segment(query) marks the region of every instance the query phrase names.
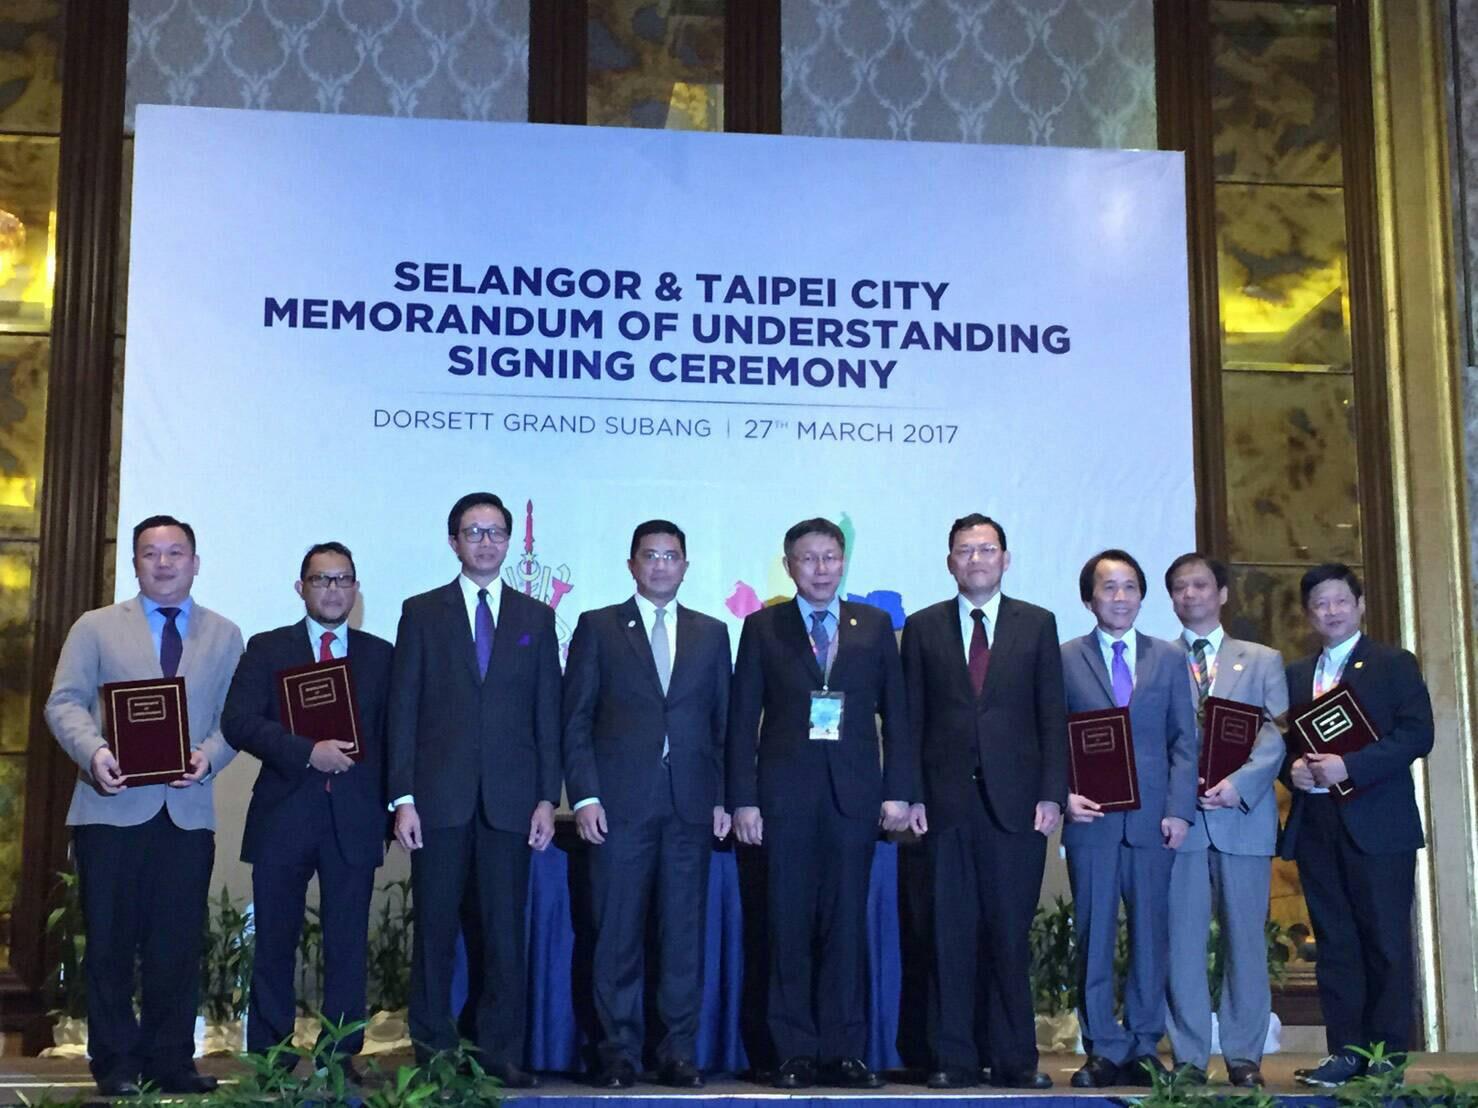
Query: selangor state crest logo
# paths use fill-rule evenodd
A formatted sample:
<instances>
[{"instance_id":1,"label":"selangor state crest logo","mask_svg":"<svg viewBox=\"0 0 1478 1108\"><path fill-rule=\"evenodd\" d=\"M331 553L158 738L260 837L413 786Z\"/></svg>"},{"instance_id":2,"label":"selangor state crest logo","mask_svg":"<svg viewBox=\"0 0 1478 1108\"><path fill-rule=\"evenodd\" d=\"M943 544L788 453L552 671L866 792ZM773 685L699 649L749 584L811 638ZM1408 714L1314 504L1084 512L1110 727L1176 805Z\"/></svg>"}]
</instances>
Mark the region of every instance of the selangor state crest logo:
<instances>
[{"instance_id":1,"label":"selangor state crest logo","mask_svg":"<svg viewBox=\"0 0 1478 1108\"><path fill-rule=\"evenodd\" d=\"M503 579L510 587L546 604L555 612L556 628L562 663L565 659L573 629L559 612L560 602L573 588L570 567L565 563L551 568L538 557L535 550L533 504L531 499L526 502L523 553L510 565L504 566Z\"/></svg>"}]
</instances>

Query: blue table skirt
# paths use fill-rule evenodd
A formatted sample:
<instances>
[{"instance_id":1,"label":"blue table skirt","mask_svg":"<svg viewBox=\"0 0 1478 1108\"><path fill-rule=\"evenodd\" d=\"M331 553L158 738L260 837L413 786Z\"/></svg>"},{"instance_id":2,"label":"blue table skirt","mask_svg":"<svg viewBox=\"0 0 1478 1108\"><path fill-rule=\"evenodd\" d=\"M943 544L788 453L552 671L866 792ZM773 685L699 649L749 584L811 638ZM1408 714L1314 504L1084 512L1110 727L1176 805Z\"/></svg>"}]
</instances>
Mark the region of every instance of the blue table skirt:
<instances>
[{"instance_id":1,"label":"blue table skirt","mask_svg":"<svg viewBox=\"0 0 1478 1108\"><path fill-rule=\"evenodd\" d=\"M529 903L529 996L527 1066L538 1071L577 1072L593 1068L598 1029L590 993L590 960L592 944L584 843L562 833L553 848L532 858ZM776 1064L765 1024L764 851L740 846L715 850L710 872L705 949L705 984L696 1061L705 1071L739 1073ZM907 906L900 914L899 882L901 853L908 887L914 888L919 870L917 850L880 840L874 856L868 906L871 994L867 1063L877 1069L903 1066L900 1045L911 1064L922 1042L923 1018L921 979L924 954L915 940L901 945L900 932L918 933ZM453 1006L460 1008L467 991L465 961L459 957L452 990ZM909 996L911 1014L900 1043L899 1026L900 999ZM652 1019L648 1021L649 1045L657 1041Z\"/></svg>"}]
</instances>

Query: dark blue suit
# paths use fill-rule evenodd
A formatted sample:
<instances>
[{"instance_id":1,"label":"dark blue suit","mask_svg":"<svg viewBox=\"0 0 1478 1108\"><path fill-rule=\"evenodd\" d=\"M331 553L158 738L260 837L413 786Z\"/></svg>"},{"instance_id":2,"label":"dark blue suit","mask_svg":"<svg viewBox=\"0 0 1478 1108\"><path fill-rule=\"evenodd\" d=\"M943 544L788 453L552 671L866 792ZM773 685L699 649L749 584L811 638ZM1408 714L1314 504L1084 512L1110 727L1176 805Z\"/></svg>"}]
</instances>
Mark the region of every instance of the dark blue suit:
<instances>
[{"instance_id":1,"label":"dark blue suit","mask_svg":"<svg viewBox=\"0 0 1478 1108\"><path fill-rule=\"evenodd\" d=\"M277 673L315 661L306 626L303 620L252 637L233 677L222 716L223 735L234 748L257 756L262 762L246 817L241 858L251 864L256 942L246 1048L259 1053L292 1035L295 1017L294 970L309 879L318 874L325 961L323 1012L334 1021L356 1021L365 1017L368 914L375 871L382 860L387 829L384 726L392 656L392 646L374 635L351 629L348 636L348 658L361 727L362 759L353 768L331 778L308 766L313 741L287 731L280 721ZM362 1046L362 1032L343 1041L342 1049L353 1054Z\"/></svg>"},{"instance_id":2,"label":"dark blue suit","mask_svg":"<svg viewBox=\"0 0 1478 1108\"><path fill-rule=\"evenodd\" d=\"M469 965L469 1013L475 1011L475 1036L485 1067L523 1066L527 1017L526 914L530 860L529 836L532 814L540 801L558 805L561 790L559 649L553 610L503 583L493 648L485 678L480 674L472 630L460 583L456 581L405 600L397 636L387 734L390 799L413 795L423 834L423 847L412 855L412 885L416 911L409 1021L418 1056L457 1045L459 1032L451 1017L451 981L459 929L465 930Z\"/></svg>"},{"instance_id":3,"label":"dark blue suit","mask_svg":"<svg viewBox=\"0 0 1478 1108\"><path fill-rule=\"evenodd\" d=\"M728 631L722 622L676 604L676 646L667 691L663 690L636 599L582 614L572 637L564 680L564 759L569 802L599 798L609 824L605 843L591 847L591 876L596 929L593 972L594 999L604 1035L600 1050L606 1067L623 1060L641 1070L643 965L649 903L655 893L660 955L657 1008L665 1034L657 1049L658 1063L694 1062L703 986L703 946L714 807L722 804L723 761L731 666Z\"/></svg>"},{"instance_id":4,"label":"dark blue suit","mask_svg":"<svg viewBox=\"0 0 1478 1108\"><path fill-rule=\"evenodd\" d=\"M788 601L751 614L744 622L732 685L725 784L730 808L759 806L768 861L769 1026L780 1060L805 1057L827 1060L865 1057L869 993L866 966L866 902L882 801L917 801L916 760L911 750L902 668L889 614L869 605L842 601L835 657L827 688L846 694L839 742L809 740L811 692L823 689L823 674L796 603ZM881 767L877 717L882 716Z\"/></svg>"},{"instance_id":5,"label":"dark blue suit","mask_svg":"<svg viewBox=\"0 0 1478 1108\"><path fill-rule=\"evenodd\" d=\"M1316 972L1330 1053L1383 1041L1389 1052L1407 1050L1414 1016L1411 911L1414 894L1415 852L1425 844L1410 766L1432 750L1434 726L1430 697L1414 655L1361 636L1348 657L1340 681L1356 692L1381 741L1344 758L1355 792L1347 800L1295 790L1280 846L1280 857L1296 861L1318 946ZM1313 681L1318 654L1292 663L1286 668L1292 714L1300 711L1313 701ZM1289 736L1288 764L1305 753L1300 743Z\"/></svg>"}]
</instances>

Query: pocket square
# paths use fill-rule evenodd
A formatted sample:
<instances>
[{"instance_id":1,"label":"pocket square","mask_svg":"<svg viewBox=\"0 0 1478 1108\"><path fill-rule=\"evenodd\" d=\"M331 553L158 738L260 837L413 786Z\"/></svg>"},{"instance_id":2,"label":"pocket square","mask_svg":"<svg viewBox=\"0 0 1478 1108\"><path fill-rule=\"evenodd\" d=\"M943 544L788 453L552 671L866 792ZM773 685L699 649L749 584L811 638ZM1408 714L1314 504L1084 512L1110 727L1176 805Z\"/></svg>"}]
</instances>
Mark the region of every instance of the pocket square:
<instances>
[{"instance_id":1,"label":"pocket square","mask_svg":"<svg viewBox=\"0 0 1478 1108\"><path fill-rule=\"evenodd\" d=\"M517 641L517 646L524 647L530 645L531 641L530 633L524 632Z\"/></svg>"}]
</instances>

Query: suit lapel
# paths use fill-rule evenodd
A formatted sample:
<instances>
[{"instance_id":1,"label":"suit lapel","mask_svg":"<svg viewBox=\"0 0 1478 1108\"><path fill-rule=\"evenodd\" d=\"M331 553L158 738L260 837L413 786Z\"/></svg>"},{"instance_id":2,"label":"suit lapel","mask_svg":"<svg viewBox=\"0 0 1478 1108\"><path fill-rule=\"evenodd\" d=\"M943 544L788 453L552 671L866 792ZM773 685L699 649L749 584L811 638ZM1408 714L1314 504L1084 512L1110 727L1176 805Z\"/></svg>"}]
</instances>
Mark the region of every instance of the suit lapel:
<instances>
[{"instance_id":1,"label":"suit lapel","mask_svg":"<svg viewBox=\"0 0 1478 1108\"><path fill-rule=\"evenodd\" d=\"M1366 660L1367 652L1368 636L1362 632L1359 640L1355 645L1347 659L1340 677L1340 683L1349 685L1358 693L1364 679L1364 664Z\"/></svg>"},{"instance_id":2,"label":"suit lapel","mask_svg":"<svg viewBox=\"0 0 1478 1108\"><path fill-rule=\"evenodd\" d=\"M1002 597L997 610L997 619L990 636L989 651L990 657L981 699L986 697L1001 678L992 678L999 659L1008 655L1013 647L1018 614L1010 598ZM957 635L962 633L958 620L955 620ZM964 646L962 640L959 657L964 658ZM967 686L969 684L968 663L966 669Z\"/></svg>"},{"instance_id":3,"label":"suit lapel","mask_svg":"<svg viewBox=\"0 0 1478 1108\"><path fill-rule=\"evenodd\" d=\"M967 697L973 699L975 695L969 672L965 641L959 615L959 595L944 610L944 620L945 626L942 631L943 640L953 652L953 661L950 666L957 683Z\"/></svg>"},{"instance_id":4,"label":"suit lapel","mask_svg":"<svg viewBox=\"0 0 1478 1108\"><path fill-rule=\"evenodd\" d=\"M685 677L694 664L692 660L698 645L698 625L693 612L675 602L677 628L676 651L672 661L672 668L669 681L669 694L677 685L678 681ZM653 668L655 674L655 662Z\"/></svg>"},{"instance_id":5,"label":"suit lapel","mask_svg":"<svg viewBox=\"0 0 1478 1108\"><path fill-rule=\"evenodd\" d=\"M151 628L141 600L137 597L122 603L127 617L128 629L141 659L152 659L152 674L163 675L158 652L154 646Z\"/></svg>"},{"instance_id":6,"label":"suit lapel","mask_svg":"<svg viewBox=\"0 0 1478 1108\"><path fill-rule=\"evenodd\" d=\"M625 639L637 657L638 663L653 685L660 697L662 693L660 679L651 650L651 645L636 600L632 598L620 606L618 618L621 622ZM684 638L679 632L679 646Z\"/></svg>"},{"instance_id":7,"label":"suit lapel","mask_svg":"<svg viewBox=\"0 0 1478 1108\"><path fill-rule=\"evenodd\" d=\"M454 579L443 591L443 600L448 609L446 615L451 624L451 636L461 644L459 651L463 656L474 684L481 684L482 676L479 670L474 641L463 594L459 579ZM505 605L500 610L500 614L506 614L507 609Z\"/></svg>"},{"instance_id":8,"label":"suit lapel","mask_svg":"<svg viewBox=\"0 0 1478 1108\"><path fill-rule=\"evenodd\" d=\"M1215 679L1212 688L1212 694L1222 698L1234 699L1245 672L1246 650L1240 642L1224 636L1221 651L1217 654Z\"/></svg>"},{"instance_id":9,"label":"suit lapel","mask_svg":"<svg viewBox=\"0 0 1478 1108\"><path fill-rule=\"evenodd\" d=\"M1139 689L1141 683L1150 679L1154 663L1153 653L1155 649L1151 638L1135 630L1130 633L1135 634L1136 658L1134 676L1134 688Z\"/></svg>"},{"instance_id":10,"label":"suit lapel","mask_svg":"<svg viewBox=\"0 0 1478 1108\"><path fill-rule=\"evenodd\" d=\"M1083 662L1097 682L1107 698L1108 705L1113 706L1115 702L1111 681L1102 654L1096 629L1079 640Z\"/></svg>"},{"instance_id":11,"label":"suit lapel","mask_svg":"<svg viewBox=\"0 0 1478 1108\"><path fill-rule=\"evenodd\" d=\"M290 647L290 652L300 660L294 664L311 664L317 662L317 653L308 637L307 622L305 617L290 628L294 640ZM354 633L351 629L348 633L351 639Z\"/></svg>"},{"instance_id":12,"label":"suit lapel","mask_svg":"<svg viewBox=\"0 0 1478 1108\"><path fill-rule=\"evenodd\" d=\"M799 655L817 685L824 683L825 677L815 655L809 634L796 601L782 602L786 610L779 613L777 635L795 653ZM842 643L838 642L838 656L840 656Z\"/></svg>"}]
</instances>

